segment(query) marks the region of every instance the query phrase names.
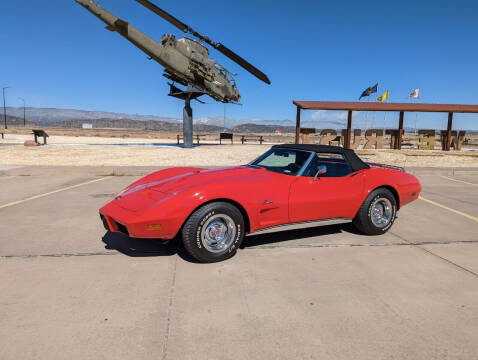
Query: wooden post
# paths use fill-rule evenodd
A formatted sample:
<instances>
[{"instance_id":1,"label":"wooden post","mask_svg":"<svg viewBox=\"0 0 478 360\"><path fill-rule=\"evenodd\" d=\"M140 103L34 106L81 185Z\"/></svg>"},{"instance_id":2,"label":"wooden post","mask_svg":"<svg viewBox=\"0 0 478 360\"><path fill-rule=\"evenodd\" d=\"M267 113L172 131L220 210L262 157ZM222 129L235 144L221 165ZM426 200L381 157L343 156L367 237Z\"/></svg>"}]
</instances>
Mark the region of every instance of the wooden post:
<instances>
[{"instance_id":1,"label":"wooden post","mask_svg":"<svg viewBox=\"0 0 478 360\"><path fill-rule=\"evenodd\" d=\"M351 139L352 118L352 112L350 109L348 112L347 128L346 133L346 138L344 144L346 149L350 149Z\"/></svg>"},{"instance_id":2,"label":"wooden post","mask_svg":"<svg viewBox=\"0 0 478 360\"><path fill-rule=\"evenodd\" d=\"M300 122L301 110L299 106L297 106L296 126L296 130L295 143L298 144L299 144L300 140Z\"/></svg>"},{"instance_id":3,"label":"wooden post","mask_svg":"<svg viewBox=\"0 0 478 360\"><path fill-rule=\"evenodd\" d=\"M398 132L399 130L398 136L397 149L400 150L402 145L403 126L404 116L404 112L402 111L400 111L399 116L399 127Z\"/></svg>"},{"instance_id":4,"label":"wooden post","mask_svg":"<svg viewBox=\"0 0 478 360\"><path fill-rule=\"evenodd\" d=\"M449 112L448 117L447 132L446 147L445 151L450 151L451 142L452 132L452 126L453 116L453 112Z\"/></svg>"}]
</instances>

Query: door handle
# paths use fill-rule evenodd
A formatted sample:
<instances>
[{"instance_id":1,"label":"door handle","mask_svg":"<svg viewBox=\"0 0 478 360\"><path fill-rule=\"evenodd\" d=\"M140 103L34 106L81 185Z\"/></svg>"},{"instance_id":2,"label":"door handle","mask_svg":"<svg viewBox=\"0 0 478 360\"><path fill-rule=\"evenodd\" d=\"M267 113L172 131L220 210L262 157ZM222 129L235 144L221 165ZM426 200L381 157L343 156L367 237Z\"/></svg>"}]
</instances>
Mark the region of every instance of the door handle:
<instances>
[{"instance_id":1,"label":"door handle","mask_svg":"<svg viewBox=\"0 0 478 360\"><path fill-rule=\"evenodd\" d=\"M272 200L264 200L263 202L262 200L262 205L269 205L274 203L274 201Z\"/></svg>"}]
</instances>

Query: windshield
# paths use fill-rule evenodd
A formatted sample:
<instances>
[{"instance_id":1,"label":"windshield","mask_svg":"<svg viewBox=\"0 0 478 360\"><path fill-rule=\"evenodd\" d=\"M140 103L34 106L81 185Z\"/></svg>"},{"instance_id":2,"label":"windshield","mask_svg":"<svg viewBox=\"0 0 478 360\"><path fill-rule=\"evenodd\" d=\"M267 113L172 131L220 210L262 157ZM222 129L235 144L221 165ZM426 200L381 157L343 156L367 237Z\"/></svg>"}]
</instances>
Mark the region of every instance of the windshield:
<instances>
[{"instance_id":1,"label":"windshield","mask_svg":"<svg viewBox=\"0 0 478 360\"><path fill-rule=\"evenodd\" d=\"M276 148L278 149L272 149L267 152L249 164L249 165L262 167L268 170L288 175L297 175L301 170L304 165L309 158L311 154L310 152L295 150Z\"/></svg>"}]
</instances>

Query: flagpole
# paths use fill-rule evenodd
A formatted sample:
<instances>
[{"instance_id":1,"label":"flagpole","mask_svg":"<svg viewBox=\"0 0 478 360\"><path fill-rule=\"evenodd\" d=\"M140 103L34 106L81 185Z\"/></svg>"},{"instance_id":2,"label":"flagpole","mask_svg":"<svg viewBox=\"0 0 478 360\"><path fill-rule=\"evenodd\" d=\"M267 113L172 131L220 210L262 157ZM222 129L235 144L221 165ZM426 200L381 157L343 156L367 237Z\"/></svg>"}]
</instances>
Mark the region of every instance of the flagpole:
<instances>
[{"instance_id":1,"label":"flagpole","mask_svg":"<svg viewBox=\"0 0 478 360\"><path fill-rule=\"evenodd\" d=\"M371 124L371 129L375 128L374 127L376 113L374 110L373 114L373 118ZM378 95L378 92L377 93Z\"/></svg>"},{"instance_id":2,"label":"flagpole","mask_svg":"<svg viewBox=\"0 0 478 360\"><path fill-rule=\"evenodd\" d=\"M417 126L418 116L418 112L415 111L415 138L417 135ZM415 103L415 105L418 101L418 98L416 98Z\"/></svg>"},{"instance_id":3,"label":"flagpole","mask_svg":"<svg viewBox=\"0 0 478 360\"><path fill-rule=\"evenodd\" d=\"M373 117L371 123L371 128L373 131L375 121L376 113L376 111L373 112ZM376 89L375 94L377 95L379 94L378 89L379 87L377 82L376 87Z\"/></svg>"},{"instance_id":4,"label":"flagpole","mask_svg":"<svg viewBox=\"0 0 478 360\"><path fill-rule=\"evenodd\" d=\"M386 128L386 119L387 111L385 111L384 114L384 123L383 132L383 136L385 136ZM387 102L389 102L390 95L388 92Z\"/></svg>"},{"instance_id":5,"label":"flagpole","mask_svg":"<svg viewBox=\"0 0 478 360\"><path fill-rule=\"evenodd\" d=\"M368 109L366 112L365 127L365 132L367 131L368 125ZM369 103L370 96L368 96L367 102Z\"/></svg>"}]
</instances>

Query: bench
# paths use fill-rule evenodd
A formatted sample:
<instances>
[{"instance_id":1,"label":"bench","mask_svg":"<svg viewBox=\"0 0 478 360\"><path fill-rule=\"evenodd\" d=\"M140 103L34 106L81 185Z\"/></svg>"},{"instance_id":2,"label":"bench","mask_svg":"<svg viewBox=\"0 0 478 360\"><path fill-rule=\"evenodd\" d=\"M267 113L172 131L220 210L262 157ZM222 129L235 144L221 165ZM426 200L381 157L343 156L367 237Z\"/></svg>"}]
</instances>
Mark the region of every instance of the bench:
<instances>
[{"instance_id":1,"label":"bench","mask_svg":"<svg viewBox=\"0 0 478 360\"><path fill-rule=\"evenodd\" d=\"M196 138L196 141L198 145L200 144L200 140L201 138L205 138L207 136L205 135L201 135L197 134L192 136ZM185 139L184 138L184 136L178 134L177 137L177 144L179 145L181 140Z\"/></svg>"},{"instance_id":2,"label":"bench","mask_svg":"<svg viewBox=\"0 0 478 360\"><path fill-rule=\"evenodd\" d=\"M226 133L222 132L224 133L220 133L219 140L220 144L222 144L222 140L231 140L231 144L233 144L233 133Z\"/></svg>"},{"instance_id":3,"label":"bench","mask_svg":"<svg viewBox=\"0 0 478 360\"><path fill-rule=\"evenodd\" d=\"M34 140L36 144L39 144L38 139L38 137L43 137L44 143L45 146L47 144L47 140L46 138L50 136L43 130L41 129L33 129L32 132L34 136Z\"/></svg>"},{"instance_id":4,"label":"bench","mask_svg":"<svg viewBox=\"0 0 478 360\"><path fill-rule=\"evenodd\" d=\"M263 140L263 136L250 136L242 135L241 139L241 143L243 144L248 141L252 141L259 142L262 146Z\"/></svg>"}]
</instances>

